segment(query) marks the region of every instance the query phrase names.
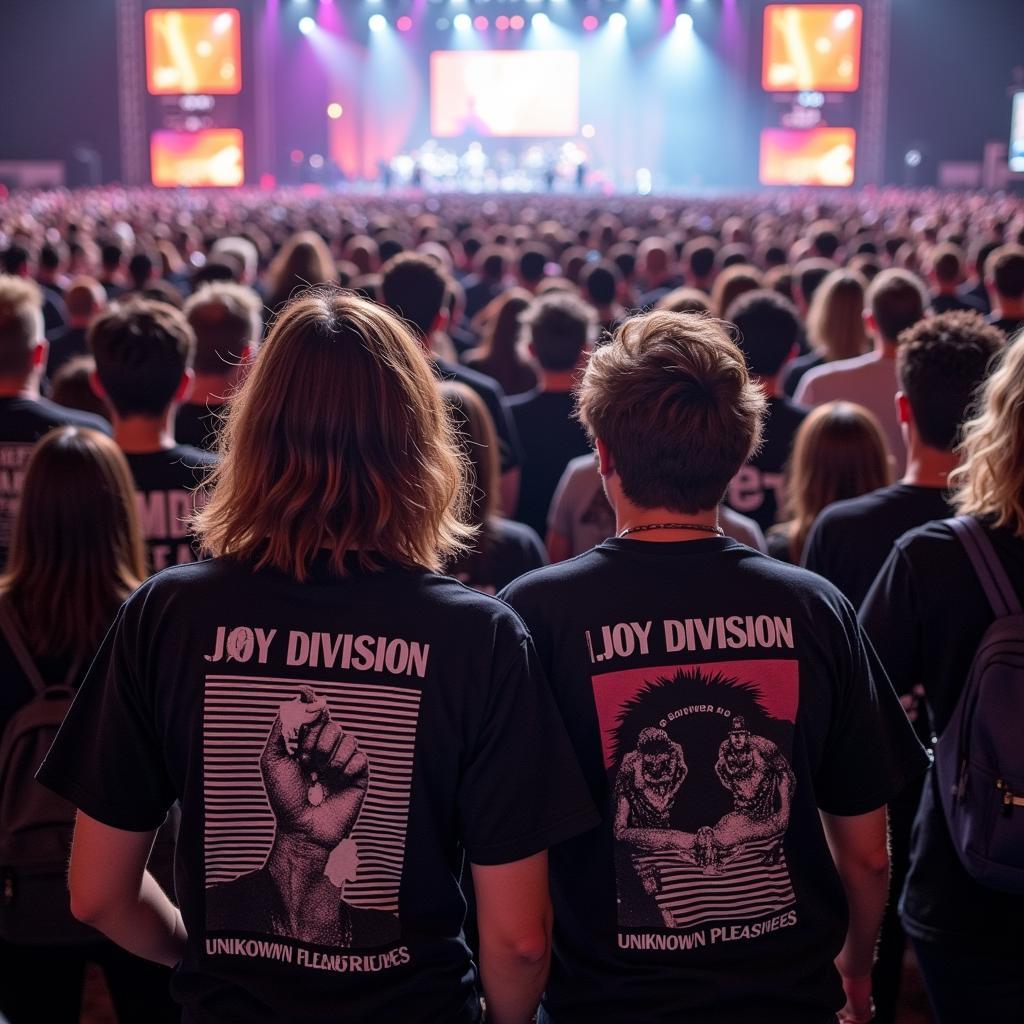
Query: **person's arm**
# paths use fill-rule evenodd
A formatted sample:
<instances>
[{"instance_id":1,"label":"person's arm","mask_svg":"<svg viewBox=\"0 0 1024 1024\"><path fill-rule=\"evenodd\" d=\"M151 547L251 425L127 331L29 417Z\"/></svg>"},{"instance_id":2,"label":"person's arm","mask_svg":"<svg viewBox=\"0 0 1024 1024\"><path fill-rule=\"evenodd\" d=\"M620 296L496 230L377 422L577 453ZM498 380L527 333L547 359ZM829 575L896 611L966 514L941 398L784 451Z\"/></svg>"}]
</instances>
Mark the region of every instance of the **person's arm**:
<instances>
[{"instance_id":1,"label":"person's arm","mask_svg":"<svg viewBox=\"0 0 1024 1024\"><path fill-rule=\"evenodd\" d=\"M477 904L477 917L480 941L480 967L489 1024L528 1024L537 1009L547 980L550 963L552 915L548 885L547 855L545 851L512 863L486 866L472 864L471 869Z\"/></svg>"},{"instance_id":2,"label":"person's arm","mask_svg":"<svg viewBox=\"0 0 1024 1024\"><path fill-rule=\"evenodd\" d=\"M849 910L849 922L845 944L836 960L847 1001L839 1016L840 1022L865 1023L872 1020L871 975L879 933L889 893L889 864L886 809L882 807L865 814L847 817L820 812L831 852L846 893Z\"/></svg>"},{"instance_id":3,"label":"person's arm","mask_svg":"<svg viewBox=\"0 0 1024 1024\"><path fill-rule=\"evenodd\" d=\"M183 956L187 938L181 914L146 868L156 832L130 832L108 826L78 811L69 872L72 914L80 921L96 928L113 941L135 955L169 966L177 964Z\"/></svg>"}]
</instances>

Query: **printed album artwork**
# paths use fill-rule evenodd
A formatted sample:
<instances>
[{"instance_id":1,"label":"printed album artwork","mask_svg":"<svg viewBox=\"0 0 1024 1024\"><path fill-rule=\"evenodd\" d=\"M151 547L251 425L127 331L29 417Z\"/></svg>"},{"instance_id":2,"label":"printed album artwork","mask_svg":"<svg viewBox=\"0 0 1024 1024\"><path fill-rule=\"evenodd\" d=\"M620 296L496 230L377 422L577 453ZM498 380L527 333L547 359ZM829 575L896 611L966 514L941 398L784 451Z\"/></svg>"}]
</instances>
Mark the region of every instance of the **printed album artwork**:
<instances>
[{"instance_id":1,"label":"printed album artwork","mask_svg":"<svg viewBox=\"0 0 1024 1024\"><path fill-rule=\"evenodd\" d=\"M398 899L403 866L420 692L414 689L336 682L210 674L206 681L204 715L205 876L208 932L271 937L278 941L268 954L266 945L257 946L261 955L312 965L309 947L343 950L384 947L399 938ZM238 952L246 947L219 943L207 939L209 952ZM288 885L280 885L280 867L287 867Z\"/></svg>"},{"instance_id":2,"label":"printed album artwork","mask_svg":"<svg viewBox=\"0 0 1024 1024\"><path fill-rule=\"evenodd\" d=\"M748 937L795 924L795 897L782 845L796 784L790 761L798 698L798 662L789 660L752 660L612 672L592 677L612 804L620 947L643 949L685 949L738 937Z\"/></svg>"}]
</instances>

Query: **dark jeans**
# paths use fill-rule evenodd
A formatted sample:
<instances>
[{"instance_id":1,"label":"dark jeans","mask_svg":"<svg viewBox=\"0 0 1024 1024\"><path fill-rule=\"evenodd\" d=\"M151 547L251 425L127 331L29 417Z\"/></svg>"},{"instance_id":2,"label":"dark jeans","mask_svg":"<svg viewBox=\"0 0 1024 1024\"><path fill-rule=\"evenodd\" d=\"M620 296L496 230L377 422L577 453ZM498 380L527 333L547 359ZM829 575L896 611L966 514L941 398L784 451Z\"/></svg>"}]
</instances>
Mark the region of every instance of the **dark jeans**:
<instances>
[{"instance_id":1,"label":"dark jeans","mask_svg":"<svg viewBox=\"0 0 1024 1024\"><path fill-rule=\"evenodd\" d=\"M119 1024L178 1024L182 1011L171 999L168 989L171 973L169 969L138 958L109 943L98 943L85 946L29 946L0 943L0 1010L12 1024L79 1024L85 969L88 962L97 963L103 971L113 1002Z\"/></svg>"},{"instance_id":2,"label":"dark jeans","mask_svg":"<svg viewBox=\"0 0 1024 1024\"><path fill-rule=\"evenodd\" d=\"M964 941L938 943L912 939L926 987L938 1024L973 1024L1020 1021L1024 1015L1024 975L1019 948L1002 950L997 952L979 951Z\"/></svg>"}]
</instances>

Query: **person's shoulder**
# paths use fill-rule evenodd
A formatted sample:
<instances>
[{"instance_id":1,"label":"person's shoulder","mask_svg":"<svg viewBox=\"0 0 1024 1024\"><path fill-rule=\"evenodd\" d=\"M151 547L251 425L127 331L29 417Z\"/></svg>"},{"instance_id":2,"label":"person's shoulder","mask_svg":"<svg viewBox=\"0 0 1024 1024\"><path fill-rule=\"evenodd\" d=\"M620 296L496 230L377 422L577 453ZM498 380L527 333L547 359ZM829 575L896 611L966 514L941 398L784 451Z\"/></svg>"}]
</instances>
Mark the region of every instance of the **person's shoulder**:
<instances>
[{"instance_id":1,"label":"person's shoulder","mask_svg":"<svg viewBox=\"0 0 1024 1024\"><path fill-rule=\"evenodd\" d=\"M96 430L109 436L111 432L110 424L103 418L95 414L68 408L60 405L45 398L40 398L31 402L32 409L41 418L50 420L53 426L72 426Z\"/></svg>"},{"instance_id":2,"label":"person's shoulder","mask_svg":"<svg viewBox=\"0 0 1024 1024\"><path fill-rule=\"evenodd\" d=\"M927 522L904 533L894 542L895 546L909 562L926 562L937 557L941 557L944 552L961 548L962 546L948 519Z\"/></svg>"},{"instance_id":3,"label":"person's shoulder","mask_svg":"<svg viewBox=\"0 0 1024 1024\"><path fill-rule=\"evenodd\" d=\"M859 496L833 502L824 508L816 519L815 526L824 529L856 529L878 515L884 515L885 511L899 496L898 485L889 485Z\"/></svg>"},{"instance_id":4,"label":"person's shoulder","mask_svg":"<svg viewBox=\"0 0 1024 1024\"><path fill-rule=\"evenodd\" d=\"M178 444L168 452L169 458L174 462L190 468L199 469L214 466L219 462L216 454L188 444Z\"/></svg>"},{"instance_id":5,"label":"person's shoulder","mask_svg":"<svg viewBox=\"0 0 1024 1024\"><path fill-rule=\"evenodd\" d=\"M420 600L433 607L442 614L451 616L461 634L468 637L489 635L491 630L509 630L519 636L525 635L525 629L517 613L504 601L483 593L452 577L442 574L422 573L418 587Z\"/></svg>"},{"instance_id":6,"label":"person's shoulder","mask_svg":"<svg viewBox=\"0 0 1024 1024\"><path fill-rule=\"evenodd\" d=\"M508 396L507 400L510 408L514 413L518 410L522 410L537 404L538 396L543 393L536 388L517 394Z\"/></svg>"},{"instance_id":7,"label":"person's shoulder","mask_svg":"<svg viewBox=\"0 0 1024 1024\"><path fill-rule=\"evenodd\" d=\"M434 359L438 374L443 378L463 383L480 392L489 392L497 396L503 394L500 385L494 378L479 371L461 364L452 363L441 359Z\"/></svg>"}]
</instances>

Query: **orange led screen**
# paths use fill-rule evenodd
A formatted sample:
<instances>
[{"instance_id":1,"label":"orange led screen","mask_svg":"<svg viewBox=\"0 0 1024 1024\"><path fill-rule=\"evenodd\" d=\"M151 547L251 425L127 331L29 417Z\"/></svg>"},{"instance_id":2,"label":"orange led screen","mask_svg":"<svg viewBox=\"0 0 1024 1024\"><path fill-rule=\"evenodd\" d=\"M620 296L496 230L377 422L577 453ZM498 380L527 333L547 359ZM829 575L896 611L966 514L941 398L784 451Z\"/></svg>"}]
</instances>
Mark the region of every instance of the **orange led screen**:
<instances>
[{"instance_id":1,"label":"orange led screen","mask_svg":"<svg viewBox=\"0 0 1024 1024\"><path fill-rule=\"evenodd\" d=\"M239 186L244 183L243 132L238 129L211 129L197 132L156 131L151 137L151 176L153 185L160 187L224 187Z\"/></svg>"},{"instance_id":2,"label":"orange led screen","mask_svg":"<svg viewBox=\"0 0 1024 1024\"><path fill-rule=\"evenodd\" d=\"M838 92L853 92L859 87L861 48L862 10L855 4L773 5L765 8L762 85L766 91L775 92L812 90Z\"/></svg>"},{"instance_id":3,"label":"orange led screen","mask_svg":"<svg viewBox=\"0 0 1024 1024\"><path fill-rule=\"evenodd\" d=\"M231 8L211 8L207 9L150 9L145 14L145 31L148 91L154 95L207 94L237 94L241 89L241 39L239 11Z\"/></svg>"},{"instance_id":4,"label":"orange led screen","mask_svg":"<svg viewBox=\"0 0 1024 1024\"><path fill-rule=\"evenodd\" d=\"M760 182L765 185L785 185L845 187L853 185L855 174L856 132L851 128L819 128L810 130L766 129L761 133L760 166Z\"/></svg>"}]
</instances>

